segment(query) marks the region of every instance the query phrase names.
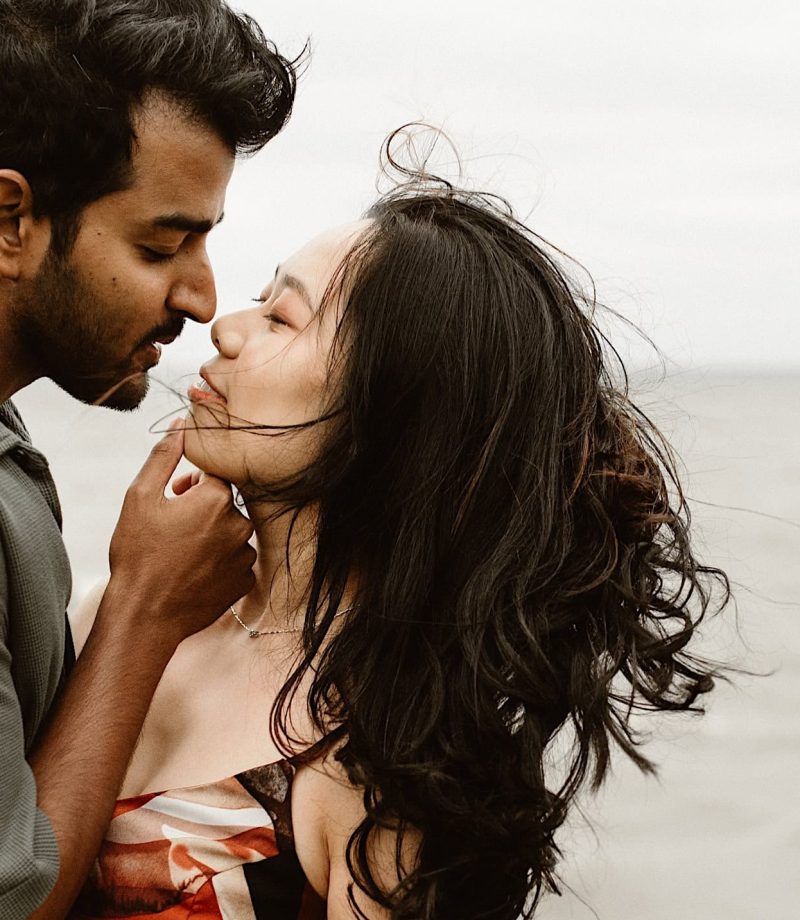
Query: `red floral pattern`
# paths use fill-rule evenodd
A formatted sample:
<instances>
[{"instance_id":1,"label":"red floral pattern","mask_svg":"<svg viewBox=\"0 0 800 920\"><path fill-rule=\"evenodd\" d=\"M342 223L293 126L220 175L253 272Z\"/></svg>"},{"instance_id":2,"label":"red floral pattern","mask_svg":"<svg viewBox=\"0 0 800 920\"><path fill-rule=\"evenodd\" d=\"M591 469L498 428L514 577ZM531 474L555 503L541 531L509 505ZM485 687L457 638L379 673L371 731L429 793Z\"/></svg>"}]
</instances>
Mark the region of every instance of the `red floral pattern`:
<instances>
[{"instance_id":1,"label":"red floral pattern","mask_svg":"<svg viewBox=\"0 0 800 920\"><path fill-rule=\"evenodd\" d=\"M306 883L294 855L289 814L291 769L282 761L206 785L144 795L119 801L92 873L72 913L73 920L120 920L124 918L177 920L260 920L271 917L322 920L325 906ZM288 886L296 888L297 911L287 912L287 902L292 903L293 889L279 894L280 908L272 911L269 904L254 904L247 868L279 856L292 861L291 871L286 873ZM275 891L274 879L267 890Z\"/></svg>"}]
</instances>

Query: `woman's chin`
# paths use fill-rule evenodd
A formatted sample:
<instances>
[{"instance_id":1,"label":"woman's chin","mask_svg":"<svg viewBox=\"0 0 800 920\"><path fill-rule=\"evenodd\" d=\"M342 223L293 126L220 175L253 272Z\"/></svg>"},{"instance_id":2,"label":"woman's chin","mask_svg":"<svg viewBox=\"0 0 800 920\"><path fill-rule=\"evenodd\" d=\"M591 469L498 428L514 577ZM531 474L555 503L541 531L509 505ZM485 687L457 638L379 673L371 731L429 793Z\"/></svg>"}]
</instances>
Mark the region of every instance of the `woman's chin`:
<instances>
[{"instance_id":1,"label":"woman's chin","mask_svg":"<svg viewBox=\"0 0 800 920\"><path fill-rule=\"evenodd\" d=\"M186 460L202 472L230 481L233 471L229 469L230 465L223 462L225 451L221 449L222 445L216 445L212 444L216 432L197 427L191 415L187 417L184 432L184 456ZM226 458L230 461L230 455Z\"/></svg>"}]
</instances>

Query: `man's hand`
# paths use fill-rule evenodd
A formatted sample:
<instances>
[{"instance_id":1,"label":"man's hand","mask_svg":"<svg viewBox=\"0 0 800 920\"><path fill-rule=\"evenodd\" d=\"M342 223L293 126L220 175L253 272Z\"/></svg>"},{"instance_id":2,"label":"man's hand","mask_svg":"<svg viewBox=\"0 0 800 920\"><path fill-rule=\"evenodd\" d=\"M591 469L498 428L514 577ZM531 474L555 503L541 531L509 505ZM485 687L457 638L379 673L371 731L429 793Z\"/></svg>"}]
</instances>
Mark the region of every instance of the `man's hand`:
<instances>
[{"instance_id":1,"label":"man's hand","mask_svg":"<svg viewBox=\"0 0 800 920\"><path fill-rule=\"evenodd\" d=\"M29 758L36 782L39 808L47 815L55 833L61 857L59 877L49 897L30 920L60 920L66 915L89 871L111 817L118 792L151 699L165 667L178 644L189 635L211 624L229 605L252 589L255 552L248 542L253 532L252 524L234 507L230 486L211 476L200 476L169 500L164 493L182 455L183 431L176 427L157 444L127 493L110 550L111 577L85 645L60 700Z\"/></svg>"},{"instance_id":2,"label":"man's hand","mask_svg":"<svg viewBox=\"0 0 800 920\"><path fill-rule=\"evenodd\" d=\"M111 596L124 592L138 600L137 618L143 628L152 626L171 638L175 645L188 635L207 626L237 600L251 590L254 580L252 569L257 554L248 542L253 534L252 523L234 506L230 485L212 476L182 477L179 482L187 481L185 487L176 486L176 498L168 499L163 493L182 456L184 431L176 427L157 444L127 493L110 548L111 579L109 585Z\"/></svg>"}]
</instances>

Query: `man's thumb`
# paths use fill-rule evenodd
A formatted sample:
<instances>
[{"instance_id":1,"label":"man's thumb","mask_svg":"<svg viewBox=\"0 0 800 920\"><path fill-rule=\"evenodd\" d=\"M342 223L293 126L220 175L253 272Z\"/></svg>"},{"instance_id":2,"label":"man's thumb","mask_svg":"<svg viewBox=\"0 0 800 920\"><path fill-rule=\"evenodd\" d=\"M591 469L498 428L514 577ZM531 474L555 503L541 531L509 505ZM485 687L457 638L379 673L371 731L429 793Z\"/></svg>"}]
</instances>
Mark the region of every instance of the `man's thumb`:
<instances>
[{"instance_id":1,"label":"man's thumb","mask_svg":"<svg viewBox=\"0 0 800 920\"><path fill-rule=\"evenodd\" d=\"M162 496L168 483L175 471L183 455L184 437L184 419L176 419L171 423L167 432L154 446L138 474L133 481L133 485L150 489Z\"/></svg>"}]
</instances>

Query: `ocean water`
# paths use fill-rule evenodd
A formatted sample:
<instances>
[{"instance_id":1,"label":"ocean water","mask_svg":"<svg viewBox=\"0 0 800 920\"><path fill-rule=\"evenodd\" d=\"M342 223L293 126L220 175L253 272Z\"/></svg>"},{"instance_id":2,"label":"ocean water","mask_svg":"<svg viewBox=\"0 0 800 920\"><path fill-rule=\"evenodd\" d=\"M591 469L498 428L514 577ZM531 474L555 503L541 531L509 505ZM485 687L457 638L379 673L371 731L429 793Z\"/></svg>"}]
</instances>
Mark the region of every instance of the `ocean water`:
<instances>
[{"instance_id":1,"label":"ocean water","mask_svg":"<svg viewBox=\"0 0 800 920\"><path fill-rule=\"evenodd\" d=\"M800 375L710 369L670 373L661 384L638 379L636 398L671 439L682 459L696 524L697 541L705 559L723 567L735 581L736 604L706 627L702 650L762 675L734 677L711 695L705 717L656 717L640 723L652 733L647 750L660 766L658 778L646 777L618 758L613 777L597 797L587 798L561 835L563 896L546 896L536 916L546 920L786 920L800 916L800 722L800 433L796 422ZM166 387L156 384L141 410L127 415L80 406L47 382L38 382L16 398L37 445L48 454L60 490L65 520L65 538L74 569L74 602L107 572L107 548L125 489L146 456L161 418L180 408L179 399ZM181 387L180 373L165 367L161 377Z\"/></svg>"}]
</instances>

